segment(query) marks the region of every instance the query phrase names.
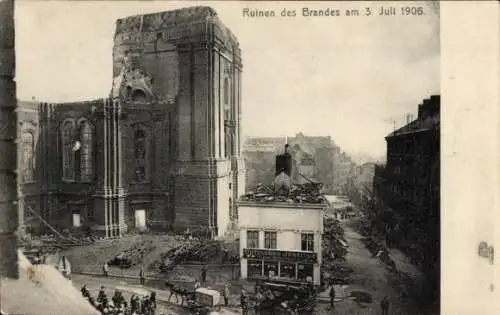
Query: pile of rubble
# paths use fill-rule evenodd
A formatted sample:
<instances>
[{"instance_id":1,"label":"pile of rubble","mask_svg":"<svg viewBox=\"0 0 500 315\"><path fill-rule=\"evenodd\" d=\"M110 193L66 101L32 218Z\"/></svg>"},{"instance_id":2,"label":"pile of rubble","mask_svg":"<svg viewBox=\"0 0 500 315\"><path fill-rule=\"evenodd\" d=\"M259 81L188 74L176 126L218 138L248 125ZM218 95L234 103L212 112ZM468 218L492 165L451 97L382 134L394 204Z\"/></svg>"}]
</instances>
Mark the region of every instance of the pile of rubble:
<instances>
[{"instance_id":1,"label":"pile of rubble","mask_svg":"<svg viewBox=\"0 0 500 315\"><path fill-rule=\"evenodd\" d=\"M29 252L29 251L33 252L37 251L46 252L56 252L68 249L72 247L79 246L84 246L89 245L95 242L95 239L88 237L76 237L72 235L64 235L45 234L41 236L34 237L27 233L20 235L19 240L20 247L22 247L25 251Z\"/></svg>"},{"instance_id":2,"label":"pile of rubble","mask_svg":"<svg viewBox=\"0 0 500 315\"><path fill-rule=\"evenodd\" d=\"M175 265L184 263L195 262L209 262L213 257L218 256L221 250L219 242L194 239L186 241L179 245L162 254L160 260L152 263L149 268L150 270L163 271L167 271L172 270Z\"/></svg>"},{"instance_id":3,"label":"pile of rubble","mask_svg":"<svg viewBox=\"0 0 500 315\"><path fill-rule=\"evenodd\" d=\"M348 251L348 244L345 238L345 233L343 228L338 220L333 218L325 218L324 221L323 246L323 252L326 260L344 260L346 255Z\"/></svg>"},{"instance_id":4,"label":"pile of rubble","mask_svg":"<svg viewBox=\"0 0 500 315\"><path fill-rule=\"evenodd\" d=\"M121 252L109 261L109 265L119 266L121 268L129 268L135 265L139 264L143 261L144 257L151 253L156 247L152 240L148 240L146 241L142 241L137 243L132 247L126 250Z\"/></svg>"},{"instance_id":5,"label":"pile of rubble","mask_svg":"<svg viewBox=\"0 0 500 315\"><path fill-rule=\"evenodd\" d=\"M304 184L292 184L287 194L277 194L274 190L274 188L261 184L257 186L255 192L251 192L243 196L242 201L271 202L277 202L300 203L306 203L319 204L327 202L321 192L322 184L320 183L306 183Z\"/></svg>"},{"instance_id":6,"label":"pile of rubble","mask_svg":"<svg viewBox=\"0 0 500 315\"><path fill-rule=\"evenodd\" d=\"M348 252L348 244L344 235L345 233L343 228L338 220L333 218L324 218L324 230L322 242L323 250L323 265L322 267L324 282L332 284L332 283L339 284L348 284L349 280L349 275L352 271L352 269L345 266L345 258Z\"/></svg>"}]
</instances>

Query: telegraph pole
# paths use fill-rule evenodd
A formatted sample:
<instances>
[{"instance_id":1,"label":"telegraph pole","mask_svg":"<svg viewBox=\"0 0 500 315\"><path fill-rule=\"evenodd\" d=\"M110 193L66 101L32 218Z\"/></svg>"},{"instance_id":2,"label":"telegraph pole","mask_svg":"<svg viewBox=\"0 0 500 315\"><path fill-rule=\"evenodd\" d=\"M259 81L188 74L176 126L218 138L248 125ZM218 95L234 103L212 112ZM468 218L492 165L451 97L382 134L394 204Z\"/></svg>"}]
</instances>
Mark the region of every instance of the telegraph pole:
<instances>
[{"instance_id":1,"label":"telegraph pole","mask_svg":"<svg viewBox=\"0 0 500 315\"><path fill-rule=\"evenodd\" d=\"M14 26L14 0L0 0L0 122L0 165L0 277L14 278L18 278L17 230L18 226L17 181L17 147L16 143L17 133L17 118L16 109L17 105L16 96L16 84L14 81L15 65Z\"/></svg>"}]
</instances>

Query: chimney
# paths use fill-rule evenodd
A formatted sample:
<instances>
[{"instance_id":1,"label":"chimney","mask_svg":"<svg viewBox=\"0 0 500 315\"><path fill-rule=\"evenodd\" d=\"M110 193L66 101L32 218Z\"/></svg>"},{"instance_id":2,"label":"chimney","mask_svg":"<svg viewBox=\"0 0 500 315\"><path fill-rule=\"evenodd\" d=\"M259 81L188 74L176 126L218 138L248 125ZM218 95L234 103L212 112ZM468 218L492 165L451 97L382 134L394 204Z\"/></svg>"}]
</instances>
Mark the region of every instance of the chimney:
<instances>
[{"instance_id":1,"label":"chimney","mask_svg":"<svg viewBox=\"0 0 500 315\"><path fill-rule=\"evenodd\" d=\"M289 145L287 143L285 146L284 153L276 156L275 171L275 176L279 175L280 173L284 172L286 175L291 176L292 166L292 157L288 150Z\"/></svg>"},{"instance_id":2,"label":"chimney","mask_svg":"<svg viewBox=\"0 0 500 315\"><path fill-rule=\"evenodd\" d=\"M0 48L3 59L8 61L0 64L0 79L2 82L0 90L0 125L5 127L1 130L0 143L0 152L8 152L8 154L0 154L0 164L6 168L0 170L0 183L4 186L0 190L0 277L14 278L18 278L18 247L17 243L18 215L17 190L17 147L16 143L17 133L17 116L16 112L17 102L15 95L16 84L14 80L14 67L15 53L14 38L15 34L14 29L14 5L13 0L0 0L0 23L2 30L0 33Z\"/></svg>"}]
</instances>

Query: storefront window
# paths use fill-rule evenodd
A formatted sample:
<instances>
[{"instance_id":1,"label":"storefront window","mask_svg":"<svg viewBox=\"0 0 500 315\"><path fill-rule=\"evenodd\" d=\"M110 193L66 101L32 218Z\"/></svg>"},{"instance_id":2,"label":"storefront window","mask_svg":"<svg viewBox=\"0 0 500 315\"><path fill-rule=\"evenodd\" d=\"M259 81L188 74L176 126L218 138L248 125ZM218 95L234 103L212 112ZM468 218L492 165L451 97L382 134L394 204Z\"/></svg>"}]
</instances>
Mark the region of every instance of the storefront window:
<instances>
[{"instance_id":1,"label":"storefront window","mask_svg":"<svg viewBox=\"0 0 500 315\"><path fill-rule=\"evenodd\" d=\"M295 279L295 271L296 267L294 263L289 263L281 262L280 265L280 277L289 278Z\"/></svg>"},{"instance_id":2,"label":"storefront window","mask_svg":"<svg viewBox=\"0 0 500 315\"><path fill-rule=\"evenodd\" d=\"M249 277L256 276L262 276L262 261L258 260L248 260L247 265L247 272Z\"/></svg>"},{"instance_id":3,"label":"storefront window","mask_svg":"<svg viewBox=\"0 0 500 315\"><path fill-rule=\"evenodd\" d=\"M264 276L269 277L273 277L278 276L278 262L268 261L264 261Z\"/></svg>"},{"instance_id":4,"label":"storefront window","mask_svg":"<svg viewBox=\"0 0 500 315\"><path fill-rule=\"evenodd\" d=\"M311 264L298 264L298 279L303 281L307 281L309 277L312 281L313 273L313 265Z\"/></svg>"}]
</instances>

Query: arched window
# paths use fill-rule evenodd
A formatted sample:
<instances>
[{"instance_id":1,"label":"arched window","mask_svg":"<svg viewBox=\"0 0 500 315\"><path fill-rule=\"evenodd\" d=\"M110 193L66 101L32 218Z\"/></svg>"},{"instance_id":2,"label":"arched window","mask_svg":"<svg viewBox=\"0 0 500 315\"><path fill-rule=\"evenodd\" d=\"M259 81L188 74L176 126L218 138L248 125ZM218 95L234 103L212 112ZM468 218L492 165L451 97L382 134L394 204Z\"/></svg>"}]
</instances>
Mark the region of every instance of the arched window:
<instances>
[{"instance_id":1,"label":"arched window","mask_svg":"<svg viewBox=\"0 0 500 315\"><path fill-rule=\"evenodd\" d=\"M34 136L32 132L24 132L22 136L23 154L22 158L23 172L23 180L26 182L30 182L34 181Z\"/></svg>"},{"instance_id":2,"label":"arched window","mask_svg":"<svg viewBox=\"0 0 500 315\"><path fill-rule=\"evenodd\" d=\"M134 136L134 143L135 157L136 163L135 174L136 180L140 182L146 180L146 167L147 145L146 132L142 129L136 129Z\"/></svg>"},{"instance_id":3,"label":"arched window","mask_svg":"<svg viewBox=\"0 0 500 315\"><path fill-rule=\"evenodd\" d=\"M146 102L146 93L143 91L139 89L138 89L131 91L131 100L134 102Z\"/></svg>"},{"instance_id":4,"label":"arched window","mask_svg":"<svg viewBox=\"0 0 500 315\"><path fill-rule=\"evenodd\" d=\"M232 198L229 198L229 215L231 222L234 218L234 212L233 207Z\"/></svg>"},{"instance_id":5,"label":"arched window","mask_svg":"<svg viewBox=\"0 0 500 315\"><path fill-rule=\"evenodd\" d=\"M230 108L231 110L230 101L230 86L229 79L225 77L224 81L223 94L224 116L224 120L226 121L230 121L231 119L231 113Z\"/></svg>"},{"instance_id":6,"label":"arched window","mask_svg":"<svg viewBox=\"0 0 500 315\"><path fill-rule=\"evenodd\" d=\"M93 172L92 157L93 153L92 136L92 129L91 124L85 121L82 125L80 131L81 146L80 153L80 177L82 181L92 181Z\"/></svg>"},{"instance_id":7,"label":"arched window","mask_svg":"<svg viewBox=\"0 0 500 315\"><path fill-rule=\"evenodd\" d=\"M223 101L224 105L224 116L225 138L225 157L230 157L233 151L232 144L233 135L231 106L230 91L231 91L230 86L229 78L225 78L224 81Z\"/></svg>"},{"instance_id":8,"label":"arched window","mask_svg":"<svg viewBox=\"0 0 500 315\"><path fill-rule=\"evenodd\" d=\"M74 180L74 154L72 146L72 130L73 126L71 122L67 122L63 124L62 133L62 166L63 170L62 175L63 179L70 180Z\"/></svg>"}]
</instances>

